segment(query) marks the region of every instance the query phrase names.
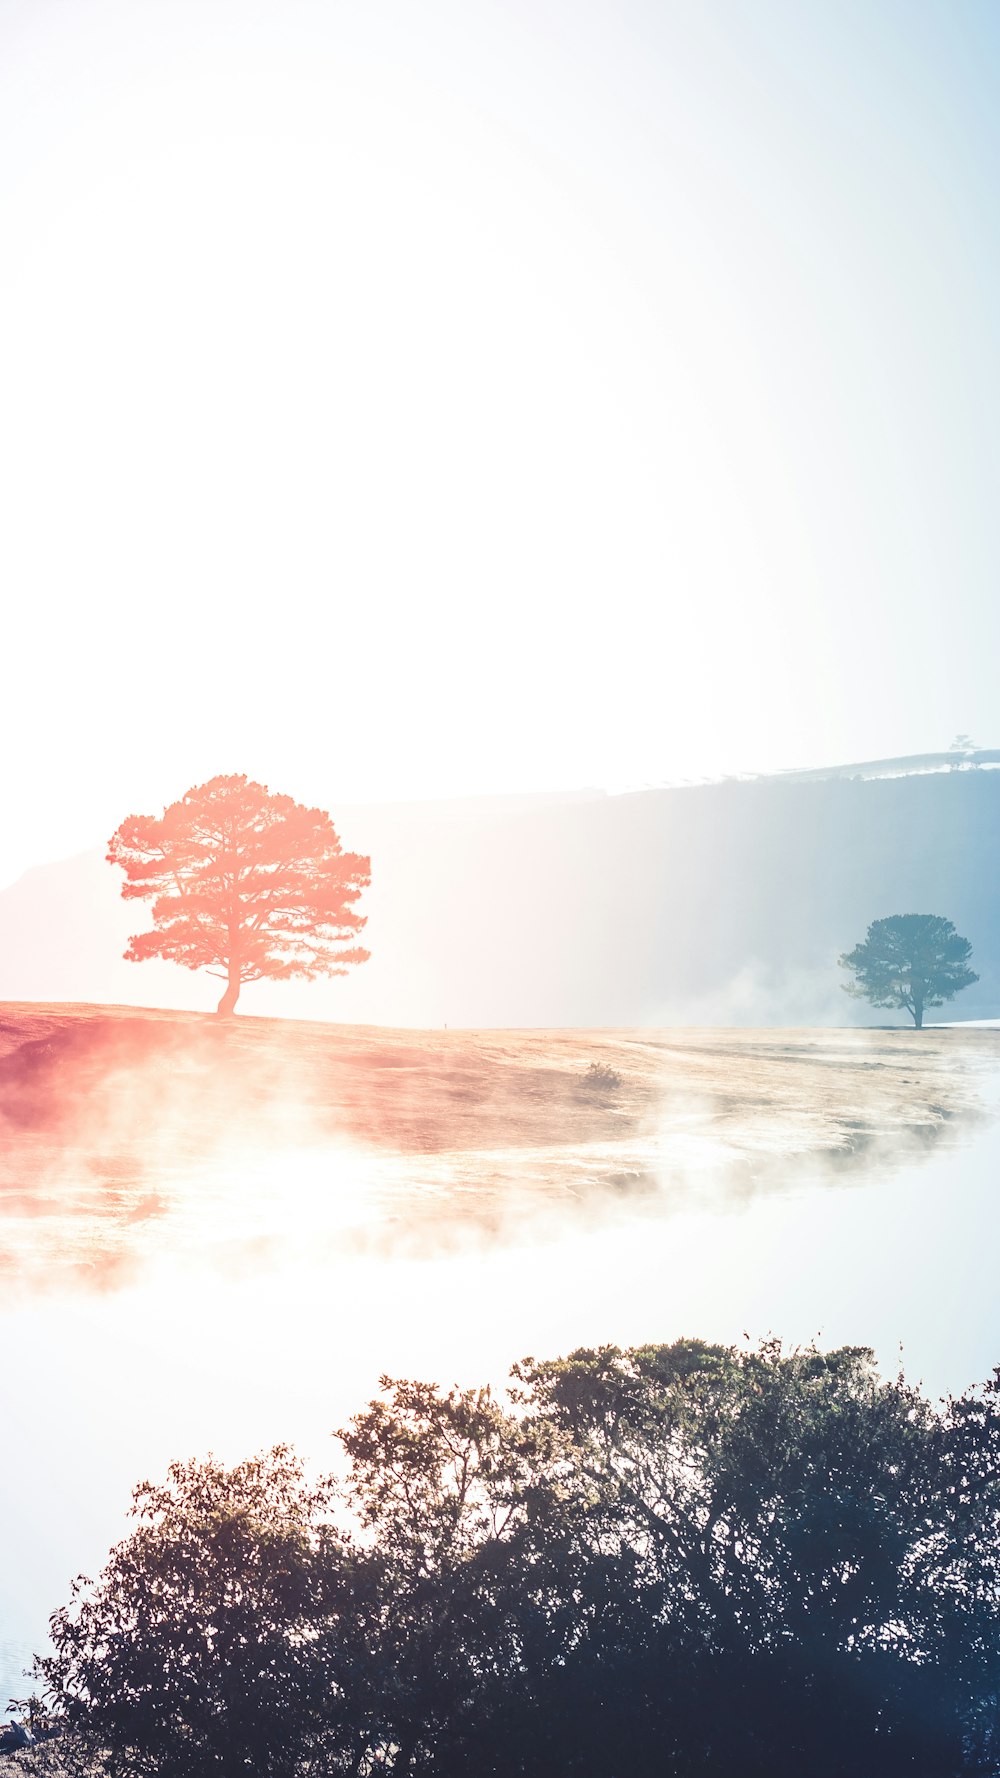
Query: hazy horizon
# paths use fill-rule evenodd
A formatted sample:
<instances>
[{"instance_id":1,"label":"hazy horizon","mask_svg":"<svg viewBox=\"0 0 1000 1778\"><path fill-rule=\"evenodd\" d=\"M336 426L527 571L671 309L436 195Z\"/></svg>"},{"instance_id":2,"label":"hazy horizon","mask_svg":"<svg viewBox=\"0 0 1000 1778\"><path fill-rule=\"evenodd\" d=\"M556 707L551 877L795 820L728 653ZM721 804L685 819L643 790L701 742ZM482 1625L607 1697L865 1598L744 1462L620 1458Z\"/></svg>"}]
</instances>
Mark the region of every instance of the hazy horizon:
<instances>
[{"instance_id":1,"label":"hazy horizon","mask_svg":"<svg viewBox=\"0 0 1000 1778\"><path fill-rule=\"evenodd\" d=\"M480 805L489 810L571 803L596 799L635 796L658 790L704 789L739 782L793 781L796 777L831 779L858 768L899 767L913 764L913 772L870 770L871 778L937 774L961 768L962 753L953 745L905 755L891 754L875 759L794 763L767 771L723 772L623 783L559 783L526 789L504 788L450 794L444 791L408 796L336 797L338 819L346 812L373 810L383 813L426 806L464 810ZM10 875L0 875L0 892L19 883L34 871L80 859L105 846L104 839L91 833L89 839L63 852L50 852L12 867ZM1000 751L978 743L968 749L969 754L982 755ZM983 764L977 761L975 769L1000 770L1000 759Z\"/></svg>"},{"instance_id":2,"label":"hazy horizon","mask_svg":"<svg viewBox=\"0 0 1000 1778\"><path fill-rule=\"evenodd\" d=\"M633 785L810 766L946 747L959 730L987 742L1000 621L995 500L1000 357L992 321L1000 226L991 195L1000 158L1000 17L982 0L946 11L925 1L801 9L787 0L574 8L565 1L346 5L98 0L85 7L12 0L0 20L0 206L9 258L0 305L10 350L0 434L8 512L0 553L7 602L8 722L19 746L0 855L0 880L108 834L129 810L156 809L216 772L239 770L309 803L331 804Z\"/></svg>"}]
</instances>

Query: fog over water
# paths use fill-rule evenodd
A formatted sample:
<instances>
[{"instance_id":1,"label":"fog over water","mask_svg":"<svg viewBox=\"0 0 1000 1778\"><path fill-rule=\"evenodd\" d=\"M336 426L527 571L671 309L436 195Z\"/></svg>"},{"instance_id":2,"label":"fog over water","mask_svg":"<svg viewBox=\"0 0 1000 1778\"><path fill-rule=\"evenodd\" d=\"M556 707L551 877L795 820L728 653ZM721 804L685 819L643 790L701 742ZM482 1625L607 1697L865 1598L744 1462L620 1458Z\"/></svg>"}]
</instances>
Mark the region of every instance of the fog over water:
<instances>
[{"instance_id":1,"label":"fog over water","mask_svg":"<svg viewBox=\"0 0 1000 1778\"><path fill-rule=\"evenodd\" d=\"M523 1203L489 1228L457 1215L437 1239L394 1239L384 1213L412 1165L415 1191L427 1188L430 1162L321 1148L216 1168L212 1181L192 1175L190 1197L169 1216L145 1221L134 1268L87 1288L76 1272L9 1288L1 1312L0 1405L7 1457L0 1469L0 1514L7 1533L0 1573L0 1689L4 1699L25 1689L19 1673L76 1572L95 1573L123 1528L133 1483L162 1473L169 1459L213 1451L231 1461L275 1441L290 1440L320 1466L334 1461L333 1432L374 1393L382 1372L464 1383L502 1382L512 1361L525 1354L550 1355L584 1344L664 1341L687 1334L734 1342L772 1332L791 1342L872 1344L884 1370L900 1366L934 1396L984 1379L1000 1356L994 1261L1000 1236L1000 1132L993 1076L986 1074L989 1117L957 1128L946 1145L896 1163L884 1147L846 1174L808 1160L768 1191L734 1189L725 1158L691 1136L681 1190L525 1216Z\"/></svg>"}]
</instances>

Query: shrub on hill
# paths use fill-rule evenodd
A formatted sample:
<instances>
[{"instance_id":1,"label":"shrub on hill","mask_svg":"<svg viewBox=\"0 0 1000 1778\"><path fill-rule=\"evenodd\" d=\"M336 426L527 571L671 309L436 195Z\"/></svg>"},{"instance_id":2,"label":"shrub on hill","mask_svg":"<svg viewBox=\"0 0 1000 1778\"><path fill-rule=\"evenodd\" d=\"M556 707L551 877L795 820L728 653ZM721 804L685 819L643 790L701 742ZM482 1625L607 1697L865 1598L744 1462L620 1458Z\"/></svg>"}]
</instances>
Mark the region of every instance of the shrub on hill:
<instances>
[{"instance_id":1,"label":"shrub on hill","mask_svg":"<svg viewBox=\"0 0 1000 1778\"><path fill-rule=\"evenodd\" d=\"M585 1092L600 1097L610 1096L617 1092L623 1084L623 1076L607 1062L592 1061L581 1078L580 1085Z\"/></svg>"}]
</instances>

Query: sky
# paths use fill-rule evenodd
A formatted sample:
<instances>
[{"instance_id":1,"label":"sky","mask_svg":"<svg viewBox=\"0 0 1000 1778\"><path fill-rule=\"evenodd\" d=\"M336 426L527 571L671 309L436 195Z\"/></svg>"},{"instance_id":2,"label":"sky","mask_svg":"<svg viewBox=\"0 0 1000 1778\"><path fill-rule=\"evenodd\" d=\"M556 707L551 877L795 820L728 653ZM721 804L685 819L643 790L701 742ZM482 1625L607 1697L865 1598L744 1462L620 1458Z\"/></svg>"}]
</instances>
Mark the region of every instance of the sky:
<instances>
[{"instance_id":1,"label":"sky","mask_svg":"<svg viewBox=\"0 0 1000 1778\"><path fill-rule=\"evenodd\" d=\"M615 788L943 749L960 730L997 746L1000 346L995 322L1000 251L1000 12L991 0L612 0L0 0L0 479L6 765L0 879L104 839L129 811L154 811L216 772L239 771L319 805L595 787Z\"/></svg>"}]
</instances>

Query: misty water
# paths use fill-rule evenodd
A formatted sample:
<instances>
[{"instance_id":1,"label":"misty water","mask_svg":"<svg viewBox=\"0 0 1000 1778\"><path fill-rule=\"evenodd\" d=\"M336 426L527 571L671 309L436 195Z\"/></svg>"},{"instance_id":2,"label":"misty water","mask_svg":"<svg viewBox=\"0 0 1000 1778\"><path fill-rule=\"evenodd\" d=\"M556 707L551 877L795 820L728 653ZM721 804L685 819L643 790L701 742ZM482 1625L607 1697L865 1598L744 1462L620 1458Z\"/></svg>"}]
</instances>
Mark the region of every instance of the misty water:
<instances>
[{"instance_id":1,"label":"misty water","mask_svg":"<svg viewBox=\"0 0 1000 1778\"><path fill-rule=\"evenodd\" d=\"M790 1342L871 1344L886 1372L900 1368L936 1396L984 1379L1000 1356L994 1268L1000 1236L1000 1118L993 1110L956 1130L945 1147L895 1160L885 1151L846 1174L807 1164L772 1190L749 1195L729 1189L723 1167L704 1165L684 1190L580 1215L514 1216L491 1229L454 1222L446 1239L399 1243L363 1239L385 1181L371 1158L341 1150L290 1156L254 1177L252 1161L199 1186L184 1215L144 1225L139 1263L96 1288L56 1276L8 1293L0 1315L4 1361L0 1382L4 1442L0 1502L5 1540L0 1569L0 1693L24 1696L23 1666L44 1643L47 1613L66 1600L72 1575L95 1572L124 1528L132 1485L176 1458L213 1452L231 1461L276 1441L293 1441L314 1464L333 1462L332 1433L374 1393L381 1373L463 1383L502 1382L512 1361L528 1353L552 1355L583 1344L664 1341L686 1334L736 1342L773 1332Z\"/></svg>"}]
</instances>

